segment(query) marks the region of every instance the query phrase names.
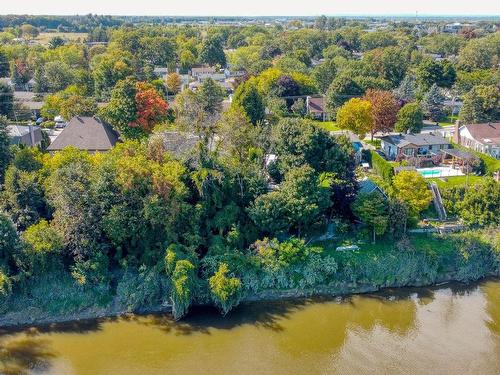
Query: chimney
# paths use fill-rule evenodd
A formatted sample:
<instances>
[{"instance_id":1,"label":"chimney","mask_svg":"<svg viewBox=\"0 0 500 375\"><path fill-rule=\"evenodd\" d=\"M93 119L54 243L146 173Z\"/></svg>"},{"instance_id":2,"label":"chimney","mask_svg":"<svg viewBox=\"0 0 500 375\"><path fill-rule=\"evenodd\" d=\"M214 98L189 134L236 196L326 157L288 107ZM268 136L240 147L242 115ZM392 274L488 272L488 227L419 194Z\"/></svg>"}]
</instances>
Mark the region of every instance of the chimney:
<instances>
[{"instance_id":1,"label":"chimney","mask_svg":"<svg viewBox=\"0 0 500 375\"><path fill-rule=\"evenodd\" d=\"M35 141L34 128L32 124L30 124L28 125L29 129L31 144L31 146L35 146Z\"/></svg>"},{"instance_id":2,"label":"chimney","mask_svg":"<svg viewBox=\"0 0 500 375\"><path fill-rule=\"evenodd\" d=\"M460 120L456 120L454 130L453 138L453 142L457 144L460 144L460 135L459 130L461 125Z\"/></svg>"}]
</instances>

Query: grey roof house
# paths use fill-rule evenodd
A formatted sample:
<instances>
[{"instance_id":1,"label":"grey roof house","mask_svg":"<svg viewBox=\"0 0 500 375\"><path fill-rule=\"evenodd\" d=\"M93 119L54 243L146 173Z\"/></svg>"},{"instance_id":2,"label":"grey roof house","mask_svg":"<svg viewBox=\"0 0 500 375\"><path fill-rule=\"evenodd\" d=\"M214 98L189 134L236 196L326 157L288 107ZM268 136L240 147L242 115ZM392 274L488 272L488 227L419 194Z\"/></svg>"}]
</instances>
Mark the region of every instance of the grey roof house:
<instances>
[{"instance_id":1,"label":"grey roof house","mask_svg":"<svg viewBox=\"0 0 500 375\"><path fill-rule=\"evenodd\" d=\"M426 156L438 153L439 150L452 148L450 142L448 141L440 135L433 133L423 133L419 134L397 134L380 137L382 150L388 159L394 159L399 155L403 155L406 157L411 157Z\"/></svg>"},{"instance_id":2,"label":"grey roof house","mask_svg":"<svg viewBox=\"0 0 500 375\"><path fill-rule=\"evenodd\" d=\"M108 124L96 117L85 117L75 116L69 121L67 125L57 137L49 146L47 150L51 152L59 151L68 146L72 146L78 149L90 152L102 152L110 150L119 140L119 134Z\"/></svg>"},{"instance_id":3,"label":"grey roof house","mask_svg":"<svg viewBox=\"0 0 500 375\"><path fill-rule=\"evenodd\" d=\"M41 128L37 126L27 125L8 125L7 128L11 144L29 146L37 146L41 144L42 138L42 132Z\"/></svg>"}]
</instances>

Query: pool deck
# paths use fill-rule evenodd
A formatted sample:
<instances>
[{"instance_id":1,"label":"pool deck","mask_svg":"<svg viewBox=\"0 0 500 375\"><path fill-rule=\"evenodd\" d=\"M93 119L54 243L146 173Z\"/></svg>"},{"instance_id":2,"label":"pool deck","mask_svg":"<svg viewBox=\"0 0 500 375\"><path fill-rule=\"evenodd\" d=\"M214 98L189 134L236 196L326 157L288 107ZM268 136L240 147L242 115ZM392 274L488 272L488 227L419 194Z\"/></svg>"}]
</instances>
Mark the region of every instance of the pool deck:
<instances>
[{"instance_id":1,"label":"pool deck","mask_svg":"<svg viewBox=\"0 0 500 375\"><path fill-rule=\"evenodd\" d=\"M458 176L462 176L465 174L462 171L448 167L436 167L432 168L418 168L417 171L425 178L448 177Z\"/></svg>"}]
</instances>

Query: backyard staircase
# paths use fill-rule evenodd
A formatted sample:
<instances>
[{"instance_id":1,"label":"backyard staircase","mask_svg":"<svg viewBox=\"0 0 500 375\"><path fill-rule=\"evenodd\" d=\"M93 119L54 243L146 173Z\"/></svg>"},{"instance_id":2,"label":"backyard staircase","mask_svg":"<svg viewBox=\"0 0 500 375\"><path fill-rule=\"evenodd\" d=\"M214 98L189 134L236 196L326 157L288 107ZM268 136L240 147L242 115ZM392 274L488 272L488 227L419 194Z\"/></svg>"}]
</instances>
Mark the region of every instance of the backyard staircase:
<instances>
[{"instance_id":1,"label":"backyard staircase","mask_svg":"<svg viewBox=\"0 0 500 375\"><path fill-rule=\"evenodd\" d=\"M440 220L446 220L447 218L446 212L444 207L439 189L436 183L431 183L430 186L433 197L434 206Z\"/></svg>"}]
</instances>

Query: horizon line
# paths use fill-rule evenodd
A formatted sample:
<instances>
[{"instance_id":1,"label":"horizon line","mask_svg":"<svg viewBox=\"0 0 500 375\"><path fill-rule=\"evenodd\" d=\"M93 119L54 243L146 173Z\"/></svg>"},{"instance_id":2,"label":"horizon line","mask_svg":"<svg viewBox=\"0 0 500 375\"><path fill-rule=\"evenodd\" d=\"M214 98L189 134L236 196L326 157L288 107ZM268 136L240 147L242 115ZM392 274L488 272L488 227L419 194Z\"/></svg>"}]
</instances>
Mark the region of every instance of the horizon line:
<instances>
[{"instance_id":1,"label":"horizon line","mask_svg":"<svg viewBox=\"0 0 500 375\"><path fill-rule=\"evenodd\" d=\"M157 18L162 17L181 17L212 18L216 17L227 18L257 18L280 17L296 17L311 18L324 16L329 17L418 17L455 17L476 18L481 17L500 18L500 13L491 15L492 14L476 14L472 15L468 14L438 13L389 13L385 14L373 13L336 13L332 14L320 13L312 15L287 14L237 15L226 15L222 14L216 15L179 14L165 14L161 15L145 14L129 14L107 13L95 13L89 12L87 13L57 14L27 13L0 13L0 16L49 16L56 17L79 16L93 15L100 16L125 17L153 17Z\"/></svg>"}]
</instances>

